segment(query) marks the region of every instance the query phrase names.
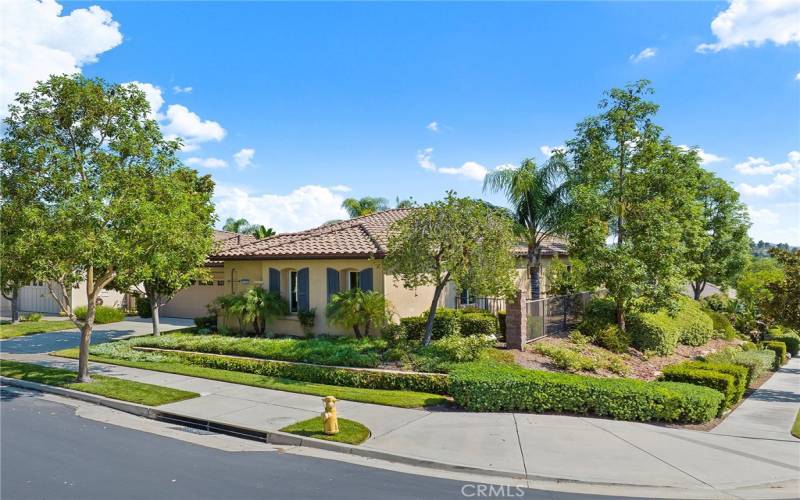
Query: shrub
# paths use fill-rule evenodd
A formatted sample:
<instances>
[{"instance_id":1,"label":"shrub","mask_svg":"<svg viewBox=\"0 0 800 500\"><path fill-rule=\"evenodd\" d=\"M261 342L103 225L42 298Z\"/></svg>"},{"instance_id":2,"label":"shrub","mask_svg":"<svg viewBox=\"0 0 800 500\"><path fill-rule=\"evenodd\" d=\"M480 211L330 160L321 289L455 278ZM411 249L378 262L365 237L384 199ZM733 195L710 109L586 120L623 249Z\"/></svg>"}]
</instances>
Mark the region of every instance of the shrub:
<instances>
[{"instance_id":1,"label":"shrub","mask_svg":"<svg viewBox=\"0 0 800 500\"><path fill-rule=\"evenodd\" d=\"M596 344L615 353L626 353L631 343L631 338L629 334L620 330L618 326L614 324L605 327L597 331L594 338Z\"/></svg>"},{"instance_id":2,"label":"shrub","mask_svg":"<svg viewBox=\"0 0 800 500\"><path fill-rule=\"evenodd\" d=\"M437 357L443 361L456 362L465 362L477 360L484 349L492 348L496 340L495 336L481 335L476 335L467 337L449 336L432 342L430 345L422 349L434 353Z\"/></svg>"},{"instance_id":3,"label":"shrub","mask_svg":"<svg viewBox=\"0 0 800 500\"><path fill-rule=\"evenodd\" d=\"M578 327L581 332L594 338L598 332L610 325L616 323L616 306L613 300L609 298L593 298L587 305L584 314L584 318L582 322Z\"/></svg>"},{"instance_id":4,"label":"shrub","mask_svg":"<svg viewBox=\"0 0 800 500\"><path fill-rule=\"evenodd\" d=\"M450 373L450 392L458 404L470 411L498 411L551 412L599 415L622 420L684 422L705 422L715 417L723 397L718 391L689 384L666 382L648 382L632 379L607 379L568 374L528 370L518 366L484 362L461 364Z\"/></svg>"},{"instance_id":5,"label":"shrub","mask_svg":"<svg viewBox=\"0 0 800 500\"><path fill-rule=\"evenodd\" d=\"M750 351L757 350L758 346L752 342L748 341L746 341L742 343L741 342L740 346L743 351Z\"/></svg>"},{"instance_id":6,"label":"shrub","mask_svg":"<svg viewBox=\"0 0 800 500\"><path fill-rule=\"evenodd\" d=\"M726 314L712 310L705 313L712 319L714 332L718 336L727 340L732 340L736 338L737 334L736 330L732 325Z\"/></svg>"},{"instance_id":7,"label":"shrub","mask_svg":"<svg viewBox=\"0 0 800 500\"><path fill-rule=\"evenodd\" d=\"M785 329L787 330L780 330L773 334L770 330L770 339L768 340L783 342L786 346L787 350L791 355L792 357L796 357L800 351L800 336L793 330Z\"/></svg>"},{"instance_id":8,"label":"shrub","mask_svg":"<svg viewBox=\"0 0 800 500\"><path fill-rule=\"evenodd\" d=\"M389 345L394 346L406 340L406 333L404 328L401 324L387 323L382 327L381 334L381 338L386 341Z\"/></svg>"},{"instance_id":9,"label":"shrub","mask_svg":"<svg viewBox=\"0 0 800 500\"><path fill-rule=\"evenodd\" d=\"M135 305L136 311L138 316L142 318L152 318L152 312L150 300L144 297L136 296L135 301Z\"/></svg>"},{"instance_id":10,"label":"shrub","mask_svg":"<svg viewBox=\"0 0 800 500\"><path fill-rule=\"evenodd\" d=\"M713 321L700 308L694 301L686 297L682 297L677 302L677 310L672 314L665 310L661 310L655 313L643 312L631 315L630 328L632 343L640 350L651 350L660 355L667 355L673 352L678 343L694 346L704 345L713 336Z\"/></svg>"},{"instance_id":11,"label":"shrub","mask_svg":"<svg viewBox=\"0 0 800 500\"><path fill-rule=\"evenodd\" d=\"M427 392L438 394L448 394L448 376L441 374L427 374L372 370L358 370L350 368L318 366L276 361L191 354L179 354L179 357L189 364L211 368L228 370L316 383L362 388Z\"/></svg>"},{"instance_id":12,"label":"shrub","mask_svg":"<svg viewBox=\"0 0 800 500\"><path fill-rule=\"evenodd\" d=\"M497 314L499 333L499 338L505 341L506 333L506 315L507 315L505 310L500 310Z\"/></svg>"},{"instance_id":13,"label":"shrub","mask_svg":"<svg viewBox=\"0 0 800 500\"><path fill-rule=\"evenodd\" d=\"M716 294L710 295L701 299L700 303L701 307L707 311L720 312L724 312L730 309L731 300L726 294L717 293Z\"/></svg>"},{"instance_id":14,"label":"shrub","mask_svg":"<svg viewBox=\"0 0 800 500\"><path fill-rule=\"evenodd\" d=\"M460 316L460 331L462 336L485 335L491 335L497 337L498 333L498 319L493 315L484 311L480 312L462 312Z\"/></svg>"},{"instance_id":15,"label":"shrub","mask_svg":"<svg viewBox=\"0 0 800 500\"><path fill-rule=\"evenodd\" d=\"M730 404L735 404L743 398L748 385L748 368L743 366L732 363L714 363L707 361L688 361L681 364L689 368L708 370L727 374L733 376L736 386L736 391L733 399Z\"/></svg>"},{"instance_id":16,"label":"shrub","mask_svg":"<svg viewBox=\"0 0 800 500\"><path fill-rule=\"evenodd\" d=\"M586 371L596 371L598 367L598 363L592 358L569 349L556 346L556 345L540 342L534 344L532 350L550 358L557 367L571 372Z\"/></svg>"},{"instance_id":17,"label":"shrub","mask_svg":"<svg viewBox=\"0 0 800 500\"><path fill-rule=\"evenodd\" d=\"M43 315L40 313L33 312L35 313L30 313L25 316L26 317L20 319L20 321L27 322L34 322L39 321L42 319Z\"/></svg>"},{"instance_id":18,"label":"shrub","mask_svg":"<svg viewBox=\"0 0 800 500\"><path fill-rule=\"evenodd\" d=\"M577 330L572 330L568 335L569 340L579 348L583 348L587 347L591 339L587 336Z\"/></svg>"},{"instance_id":19,"label":"shrub","mask_svg":"<svg viewBox=\"0 0 800 500\"><path fill-rule=\"evenodd\" d=\"M306 337L313 337L313 329L315 324L316 312L315 308L309 308L311 309L298 311L297 316Z\"/></svg>"},{"instance_id":20,"label":"shrub","mask_svg":"<svg viewBox=\"0 0 800 500\"><path fill-rule=\"evenodd\" d=\"M787 359L786 352L787 354L787 347L785 343L778 341L767 341L760 343L763 349L773 351L775 354L775 356L772 367L776 371Z\"/></svg>"},{"instance_id":21,"label":"shrub","mask_svg":"<svg viewBox=\"0 0 800 500\"><path fill-rule=\"evenodd\" d=\"M436 311L433 324L432 339L439 339L446 336L461 335L461 328L460 315L457 310L442 308ZM404 328L408 339L413 340L421 340L424 336L428 313L427 311L419 316L414 317L402 318L400 321Z\"/></svg>"},{"instance_id":22,"label":"shrub","mask_svg":"<svg viewBox=\"0 0 800 500\"><path fill-rule=\"evenodd\" d=\"M213 315L206 316L196 317L193 319L195 326L199 329L207 329L211 330L217 327L217 316Z\"/></svg>"},{"instance_id":23,"label":"shrub","mask_svg":"<svg viewBox=\"0 0 800 500\"><path fill-rule=\"evenodd\" d=\"M124 312L120 309L104 306L96 306L95 313L95 324L104 324L117 322L123 320L125 316ZM87 310L87 306L81 306L74 309L74 313L77 318L82 321L86 320Z\"/></svg>"},{"instance_id":24,"label":"shrub","mask_svg":"<svg viewBox=\"0 0 800 500\"><path fill-rule=\"evenodd\" d=\"M767 350L756 350L742 351L731 347L705 357L706 361L714 363L733 364L745 367L748 371L747 378L747 384L748 386L756 380L765 372L771 369L775 358L775 352Z\"/></svg>"}]
</instances>

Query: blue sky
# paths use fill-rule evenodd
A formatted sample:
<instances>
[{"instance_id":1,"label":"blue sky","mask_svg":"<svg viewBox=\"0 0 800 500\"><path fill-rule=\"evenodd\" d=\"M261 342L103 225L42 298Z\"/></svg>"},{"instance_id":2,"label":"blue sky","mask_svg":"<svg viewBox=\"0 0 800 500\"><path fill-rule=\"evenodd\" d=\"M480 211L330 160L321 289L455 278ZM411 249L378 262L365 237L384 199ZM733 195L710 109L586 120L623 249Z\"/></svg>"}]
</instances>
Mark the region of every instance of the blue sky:
<instances>
[{"instance_id":1,"label":"blue sky","mask_svg":"<svg viewBox=\"0 0 800 500\"><path fill-rule=\"evenodd\" d=\"M454 4L396 3L219 3L69 2L58 13L55 1L48 0L19 22L30 41L14 42L22 64L36 64L30 75L69 67L69 63L46 63L52 52L65 51L82 73L120 83L136 81L145 85L166 133L183 136L189 145L182 158L216 179L219 217L242 216L282 231L302 229L344 215L338 205L347 196L413 197L421 203L441 197L447 189L503 203L499 197L482 194L481 176L487 171L531 156L544 162L546 148L564 144L579 120L595 112L604 90L642 78L652 80L661 109L657 120L676 143L700 147L711 161L704 164L738 188L751 210L754 238L800 244L800 47L800 3L794 0L767 6L742 2ZM43 33L38 37L27 34L34 22ZM12 0L22 5L36 0Z\"/></svg>"}]
</instances>

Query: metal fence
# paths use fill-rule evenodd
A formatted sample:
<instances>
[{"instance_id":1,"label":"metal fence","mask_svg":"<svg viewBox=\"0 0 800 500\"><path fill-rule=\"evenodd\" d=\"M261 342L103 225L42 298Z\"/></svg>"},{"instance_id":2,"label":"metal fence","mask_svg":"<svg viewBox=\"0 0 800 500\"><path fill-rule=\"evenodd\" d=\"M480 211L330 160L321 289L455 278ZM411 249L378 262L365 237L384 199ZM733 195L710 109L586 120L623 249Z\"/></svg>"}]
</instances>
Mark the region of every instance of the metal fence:
<instances>
[{"instance_id":1,"label":"metal fence","mask_svg":"<svg viewBox=\"0 0 800 500\"><path fill-rule=\"evenodd\" d=\"M527 341L529 342L537 339L567 331L582 321L586 305L595 294L591 292L583 292L575 294L558 296L535 300L526 300L525 306L527 313Z\"/></svg>"},{"instance_id":2,"label":"metal fence","mask_svg":"<svg viewBox=\"0 0 800 500\"><path fill-rule=\"evenodd\" d=\"M480 309L491 312L491 313L496 315L498 312L506 310L506 300L502 298L488 297L470 297L467 301L463 301L462 296L456 296L455 305L455 309L462 309L467 307Z\"/></svg>"}]
</instances>

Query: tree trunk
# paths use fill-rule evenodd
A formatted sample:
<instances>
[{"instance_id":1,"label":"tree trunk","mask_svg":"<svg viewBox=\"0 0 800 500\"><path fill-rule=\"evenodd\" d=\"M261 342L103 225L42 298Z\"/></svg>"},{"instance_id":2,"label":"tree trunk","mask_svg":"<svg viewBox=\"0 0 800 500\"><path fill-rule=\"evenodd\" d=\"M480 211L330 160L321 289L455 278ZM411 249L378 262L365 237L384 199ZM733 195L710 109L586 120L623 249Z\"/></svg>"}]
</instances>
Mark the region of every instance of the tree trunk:
<instances>
[{"instance_id":1,"label":"tree trunk","mask_svg":"<svg viewBox=\"0 0 800 500\"><path fill-rule=\"evenodd\" d=\"M80 329L81 333L79 352L79 364L78 369L77 382L91 382L88 366L89 349L96 308L94 301L94 294L90 294L89 301L87 305L87 313L85 323Z\"/></svg>"},{"instance_id":2,"label":"tree trunk","mask_svg":"<svg viewBox=\"0 0 800 500\"><path fill-rule=\"evenodd\" d=\"M149 298L150 298L151 312L152 332L154 336L160 336L160 330L159 307L159 302L155 294L148 294Z\"/></svg>"},{"instance_id":3,"label":"tree trunk","mask_svg":"<svg viewBox=\"0 0 800 500\"><path fill-rule=\"evenodd\" d=\"M621 331L625 332L626 330L625 314L624 309L624 303L620 300L616 300L616 316L617 324Z\"/></svg>"},{"instance_id":4,"label":"tree trunk","mask_svg":"<svg viewBox=\"0 0 800 500\"><path fill-rule=\"evenodd\" d=\"M356 324L354 325L353 326L354 333L356 337L356 338L361 339L362 337L359 326L360 325Z\"/></svg>"},{"instance_id":5,"label":"tree trunk","mask_svg":"<svg viewBox=\"0 0 800 500\"><path fill-rule=\"evenodd\" d=\"M694 299L699 301L701 299L701 295L704 290L706 283L705 281L697 281L692 283L692 287L693 291Z\"/></svg>"},{"instance_id":6,"label":"tree trunk","mask_svg":"<svg viewBox=\"0 0 800 500\"><path fill-rule=\"evenodd\" d=\"M541 262L539 249L534 250L530 248L529 253L529 274L531 285L531 294L530 298L533 300L537 300L541 298L541 291L540 262Z\"/></svg>"},{"instance_id":7,"label":"tree trunk","mask_svg":"<svg viewBox=\"0 0 800 500\"><path fill-rule=\"evenodd\" d=\"M10 300L11 306L11 320L12 324L20 322L18 294L19 290L18 288L13 288Z\"/></svg>"},{"instance_id":8,"label":"tree trunk","mask_svg":"<svg viewBox=\"0 0 800 500\"><path fill-rule=\"evenodd\" d=\"M436 310L437 309L440 296L443 289L446 284L446 280L445 283L440 285L436 286L434 295L432 301L427 320L426 325L425 334L423 340L423 345L426 346L430 344L432 337L432 331L434 323Z\"/></svg>"},{"instance_id":9,"label":"tree trunk","mask_svg":"<svg viewBox=\"0 0 800 500\"><path fill-rule=\"evenodd\" d=\"M367 320L365 324L365 331L364 333L365 337L369 337L369 334L371 322L370 320Z\"/></svg>"}]
</instances>

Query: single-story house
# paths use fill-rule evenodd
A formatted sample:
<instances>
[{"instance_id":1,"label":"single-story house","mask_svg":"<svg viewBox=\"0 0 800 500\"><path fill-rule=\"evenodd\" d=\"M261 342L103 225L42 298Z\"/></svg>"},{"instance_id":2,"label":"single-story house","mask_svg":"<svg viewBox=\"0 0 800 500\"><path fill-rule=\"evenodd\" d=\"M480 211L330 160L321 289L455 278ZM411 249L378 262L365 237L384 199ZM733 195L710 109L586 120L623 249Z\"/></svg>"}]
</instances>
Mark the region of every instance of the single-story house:
<instances>
[{"instance_id":1,"label":"single-story house","mask_svg":"<svg viewBox=\"0 0 800 500\"><path fill-rule=\"evenodd\" d=\"M351 334L326 322L325 310L332 294L354 288L380 292L389 301L395 314L399 317L419 315L430 307L434 291L432 286L408 289L384 269L383 260L386 254L390 226L412 212L412 209L394 209L294 233L287 233L235 246L212 255L209 260L222 262L222 277L214 283L224 282L225 293L239 293L256 286L277 292L287 300L290 306L290 314L273 322L268 329L281 334L302 335L302 329L297 315L297 311L314 309L316 313L314 334ZM561 240L549 239L543 249L541 269L536 270L542 278L542 290L546 290L545 277L546 267L553 257L566 256L566 244ZM440 298L440 306L451 307L475 303L475 298L451 285ZM525 247L515 247L514 254L518 256L519 284L522 290L530 290ZM220 318L221 324L225 324L225 318ZM228 326L235 325L230 319Z\"/></svg>"},{"instance_id":2,"label":"single-story house","mask_svg":"<svg viewBox=\"0 0 800 500\"><path fill-rule=\"evenodd\" d=\"M33 281L28 285L21 287L18 292L18 307L21 314L36 312L46 314L61 314L59 302L50 294L47 281ZM98 305L120 308L127 308L132 298L129 294L122 293L114 290L104 289L100 293L97 300ZM68 291L73 307L87 306L86 282L84 281ZM11 303L3 296L0 300L0 310L4 316L11 316ZM59 287L55 285L54 290L60 295Z\"/></svg>"}]
</instances>

